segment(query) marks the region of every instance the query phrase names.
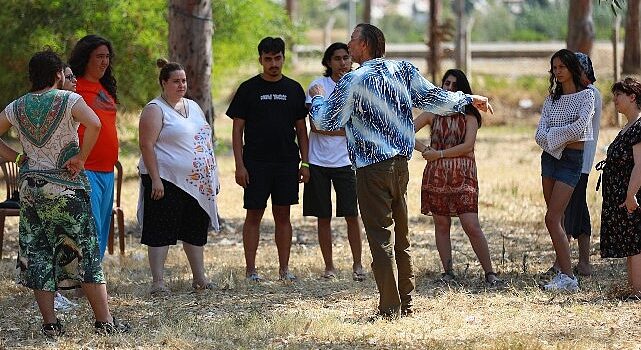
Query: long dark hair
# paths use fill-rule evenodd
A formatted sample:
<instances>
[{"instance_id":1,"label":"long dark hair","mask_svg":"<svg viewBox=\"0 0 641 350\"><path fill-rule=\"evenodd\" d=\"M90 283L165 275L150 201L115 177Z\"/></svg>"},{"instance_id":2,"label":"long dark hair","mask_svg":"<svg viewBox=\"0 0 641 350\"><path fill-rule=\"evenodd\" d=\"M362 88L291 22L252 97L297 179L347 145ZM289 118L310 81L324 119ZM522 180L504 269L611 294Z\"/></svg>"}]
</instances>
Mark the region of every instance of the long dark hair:
<instances>
[{"instance_id":1,"label":"long dark hair","mask_svg":"<svg viewBox=\"0 0 641 350\"><path fill-rule=\"evenodd\" d=\"M553 60L558 57L565 66L572 75L572 79L578 91L584 89L585 87L581 82L581 75L582 69L576 56L572 51L565 49L561 49L553 54L550 60L550 75L549 79L550 85L548 90L550 95L554 101L558 100L563 93L562 85L558 83L553 72Z\"/></svg>"},{"instance_id":2,"label":"long dark hair","mask_svg":"<svg viewBox=\"0 0 641 350\"><path fill-rule=\"evenodd\" d=\"M64 63L59 56L50 49L49 49L35 53L31 58L28 65L29 79L32 85L30 91L32 92L40 90L54 85L57 77L56 74L62 71Z\"/></svg>"},{"instance_id":3,"label":"long dark hair","mask_svg":"<svg viewBox=\"0 0 641 350\"><path fill-rule=\"evenodd\" d=\"M323 75L330 78L333 73L330 62L333 55L335 51L342 49L349 53L348 47L345 43L339 42L335 42L328 47L325 51L322 60L322 64L326 69Z\"/></svg>"},{"instance_id":4,"label":"long dark hair","mask_svg":"<svg viewBox=\"0 0 641 350\"><path fill-rule=\"evenodd\" d=\"M108 66L105 71L104 75L98 80L117 103L117 85L115 77L113 75L112 68L114 57L114 52L111 43L106 39L97 35L87 35L79 40L76 44L69 59L69 64L73 72L78 76L84 76L85 72L91 53L100 46L105 45L108 49L110 57Z\"/></svg>"},{"instance_id":5,"label":"long dark hair","mask_svg":"<svg viewBox=\"0 0 641 350\"><path fill-rule=\"evenodd\" d=\"M450 69L445 72L442 78L441 85L442 87L446 80L450 76L456 77L456 86L457 90L469 95L473 94L470 84L464 72L458 69ZM473 115L477 118L478 126L480 128L482 124L482 118L480 113L477 108L470 104L465 106L465 113Z\"/></svg>"}]
</instances>

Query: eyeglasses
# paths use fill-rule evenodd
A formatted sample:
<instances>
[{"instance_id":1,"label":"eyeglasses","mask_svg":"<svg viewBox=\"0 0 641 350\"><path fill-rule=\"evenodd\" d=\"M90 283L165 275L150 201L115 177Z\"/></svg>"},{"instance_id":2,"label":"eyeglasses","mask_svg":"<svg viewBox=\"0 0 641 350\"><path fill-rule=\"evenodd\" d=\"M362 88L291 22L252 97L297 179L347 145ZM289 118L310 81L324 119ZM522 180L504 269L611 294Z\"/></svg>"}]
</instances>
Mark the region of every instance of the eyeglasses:
<instances>
[{"instance_id":1,"label":"eyeglasses","mask_svg":"<svg viewBox=\"0 0 641 350\"><path fill-rule=\"evenodd\" d=\"M65 78L68 80L75 80L76 78L77 77L73 74L68 74L70 75L65 75Z\"/></svg>"}]
</instances>

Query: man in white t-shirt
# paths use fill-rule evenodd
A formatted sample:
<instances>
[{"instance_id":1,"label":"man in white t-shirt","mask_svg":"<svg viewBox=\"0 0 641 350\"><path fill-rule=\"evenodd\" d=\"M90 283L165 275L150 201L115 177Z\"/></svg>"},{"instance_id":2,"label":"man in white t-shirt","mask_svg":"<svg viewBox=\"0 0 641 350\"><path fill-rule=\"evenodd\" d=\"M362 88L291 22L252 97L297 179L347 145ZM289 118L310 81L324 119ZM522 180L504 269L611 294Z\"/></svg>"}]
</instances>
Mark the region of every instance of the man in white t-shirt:
<instances>
[{"instance_id":1,"label":"man in white t-shirt","mask_svg":"<svg viewBox=\"0 0 641 350\"><path fill-rule=\"evenodd\" d=\"M310 122L311 130L309 136L309 147L310 181L304 185L303 210L303 216L314 216L318 218L318 238L325 265L325 269L322 276L327 279L336 278L336 270L333 264L332 251L331 219L332 215L331 187L333 184L336 195L336 217L345 217L347 228L347 234L353 257L352 278L356 281L362 281L365 277L361 262L361 231L358 216L355 173L352 167L348 154L345 130L331 131L320 131L315 128L314 124ZM322 62L326 69L324 76L313 81L310 86L321 85L328 96L332 93L337 81L347 72L351 70L352 61L345 43L333 43L325 51ZM306 103L309 108L311 102L311 97L307 95Z\"/></svg>"}]
</instances>

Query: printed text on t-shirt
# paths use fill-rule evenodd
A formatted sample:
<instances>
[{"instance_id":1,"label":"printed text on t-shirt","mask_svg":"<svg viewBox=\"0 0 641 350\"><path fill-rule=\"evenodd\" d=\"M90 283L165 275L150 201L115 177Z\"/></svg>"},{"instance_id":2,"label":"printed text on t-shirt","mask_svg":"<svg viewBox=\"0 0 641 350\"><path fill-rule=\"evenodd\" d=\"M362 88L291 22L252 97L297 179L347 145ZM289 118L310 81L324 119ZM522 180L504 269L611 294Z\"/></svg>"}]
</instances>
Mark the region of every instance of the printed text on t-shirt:
<instances>
[{"instance_id":1,"label":"printed text on t-shirt","mask_svg":"<svg viewBox=\"0 0 641 350\"><path fill-rule=\"evenodd\" d=\"M279 100L286 101L287 99L287 95L283 94L266 94L260 96L261 101L264 100Z\"/></svg>"}]
</instances>

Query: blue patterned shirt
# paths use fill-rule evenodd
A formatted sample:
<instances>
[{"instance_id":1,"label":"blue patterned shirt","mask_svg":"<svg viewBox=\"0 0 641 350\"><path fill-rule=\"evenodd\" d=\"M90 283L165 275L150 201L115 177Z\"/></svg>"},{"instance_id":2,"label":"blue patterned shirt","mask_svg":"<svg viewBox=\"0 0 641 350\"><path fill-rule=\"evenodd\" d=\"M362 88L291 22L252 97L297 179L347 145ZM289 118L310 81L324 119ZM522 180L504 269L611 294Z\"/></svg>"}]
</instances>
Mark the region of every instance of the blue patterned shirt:
<instances>
[{"instance_id":1,"label":"blue patterned shirt","mask_svg":"<svg viewBox=\"0 0 641 350\"><path fill-rule=\"evenodd\" d=\"M437 87L421 76L417 68L409 62L388 60L377 58L365 62L356 70L348 73L340 79L331 95L326 100L321 94L313 97L310 112L310 117L318 129L332 131L344 127L346 131L350 160L357 169L400 155L410 158L414 147L415 137L412 108L417 108L440 115L464 112L464 106L472 102L472 97L461 92L451 93Z\"/></svg>"}]
</instances>

